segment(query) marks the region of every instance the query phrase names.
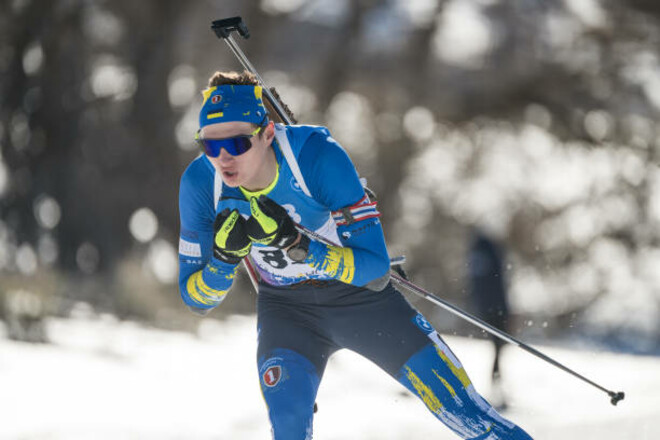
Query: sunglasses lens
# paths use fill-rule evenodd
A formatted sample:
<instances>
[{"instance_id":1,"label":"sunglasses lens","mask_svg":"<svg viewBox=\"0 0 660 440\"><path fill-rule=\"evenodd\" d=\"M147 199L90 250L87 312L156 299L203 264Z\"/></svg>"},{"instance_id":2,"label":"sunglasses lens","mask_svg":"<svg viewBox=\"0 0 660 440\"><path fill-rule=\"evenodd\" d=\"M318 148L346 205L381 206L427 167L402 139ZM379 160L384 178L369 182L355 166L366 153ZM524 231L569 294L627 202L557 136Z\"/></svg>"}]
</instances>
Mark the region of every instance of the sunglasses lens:
<instances>
[{"instance_id":1,"label":"sunglasses lens","mask_svg":"<svg viewBox=\"0 0 660 440\"><path fill-rule=\"evenodd\" d=\"M249 137L238 137L233 139L234 152L228 149L229 154L236 156L241 155L248 151L252 146L252 144Z\"/></svg>"},{"instance_id":2,"label":"sunglasses lens","mask_svg":"<svg viewBox=\"0 0 660 440\"><path fill-rule=\"evenodd\" d=\"M231 156L238 156L244 154L253 146L248 136L245 136L226 139L198 139L206 155L210 157L218 157L223 147Z\"/></svg>"}]
</instances>

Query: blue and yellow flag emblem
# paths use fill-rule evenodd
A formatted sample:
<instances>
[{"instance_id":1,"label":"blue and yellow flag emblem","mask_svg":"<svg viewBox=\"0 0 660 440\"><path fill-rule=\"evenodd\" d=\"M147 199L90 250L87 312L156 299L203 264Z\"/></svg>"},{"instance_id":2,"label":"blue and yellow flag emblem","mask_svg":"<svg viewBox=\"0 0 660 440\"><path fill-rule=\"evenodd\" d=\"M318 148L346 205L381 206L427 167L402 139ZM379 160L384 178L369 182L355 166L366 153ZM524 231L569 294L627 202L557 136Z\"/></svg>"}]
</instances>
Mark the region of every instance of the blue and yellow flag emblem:
<instances>
[{"instance_id":1,"label":"blue and yellow flag emblem","mask_svg":"<svg viewBox=\"0 0 660 440\"><path fill-rule=\"evenodd\" d=\"M262 87L249 85L222 85L208 88L203 91L203 101L199 116L199 124L201 128L207 125L224 122L242 121L262 125L268 113L263 103L262 96Z\"/></svg>"}]
</instances>

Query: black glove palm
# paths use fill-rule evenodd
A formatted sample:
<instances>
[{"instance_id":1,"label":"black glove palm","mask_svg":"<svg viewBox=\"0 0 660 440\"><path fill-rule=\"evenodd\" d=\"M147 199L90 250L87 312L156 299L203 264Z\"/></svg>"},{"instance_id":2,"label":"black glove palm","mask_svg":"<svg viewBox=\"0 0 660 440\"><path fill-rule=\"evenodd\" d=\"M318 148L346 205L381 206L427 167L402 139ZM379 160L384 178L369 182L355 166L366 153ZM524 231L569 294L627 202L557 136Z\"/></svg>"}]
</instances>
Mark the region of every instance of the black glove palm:
<instances>
[{"instance_id":1,"label":"black glove palm","mask_svg":"<svg viewBox=\"0 0 660 440\"><path fill-rule=\"evenodd\" d=\"M284 208L266 196L262 195L258 198L251 198L250 203L251 212L252 216L247 220L246 225L247 233L250 239L255 242L283 249L288 247L295 242L298 236L298 232L293 221Z\"/></svg>"},{"instance_id":2,"label":"black glove palm","mask_svg":"<svg viewBox=\"0 0 660 440\"><path fill-rule=\"evenodd\" d=\"M214 224L214 238L213 251L215 258L230 264L237 264L250 252L251 242L246 233L246 221L235 208L231 213L228 208L217 215Z\"/></svg>"}]
</instances>

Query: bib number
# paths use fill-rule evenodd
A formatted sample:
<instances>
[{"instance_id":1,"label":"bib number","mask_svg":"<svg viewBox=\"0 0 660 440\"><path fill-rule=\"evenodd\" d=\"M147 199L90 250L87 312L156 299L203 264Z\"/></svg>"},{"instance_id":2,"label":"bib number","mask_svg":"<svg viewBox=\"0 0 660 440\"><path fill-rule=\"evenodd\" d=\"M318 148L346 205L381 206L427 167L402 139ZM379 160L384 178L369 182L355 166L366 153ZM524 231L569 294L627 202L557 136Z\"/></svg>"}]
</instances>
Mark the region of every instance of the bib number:
<instances>
[{"instance_id":1,"label":"bib number","mask_svg":"<svg viewBox=\"0 0 660 440\"><path fill-rule=\"evenodd\" d=\"M288 263L284 256L284 251L277 249L279 250L259 250L259 252L262 256L263 261L271 266L276 269L282 269L287 267Z\"/></svg>"}]
</instances>

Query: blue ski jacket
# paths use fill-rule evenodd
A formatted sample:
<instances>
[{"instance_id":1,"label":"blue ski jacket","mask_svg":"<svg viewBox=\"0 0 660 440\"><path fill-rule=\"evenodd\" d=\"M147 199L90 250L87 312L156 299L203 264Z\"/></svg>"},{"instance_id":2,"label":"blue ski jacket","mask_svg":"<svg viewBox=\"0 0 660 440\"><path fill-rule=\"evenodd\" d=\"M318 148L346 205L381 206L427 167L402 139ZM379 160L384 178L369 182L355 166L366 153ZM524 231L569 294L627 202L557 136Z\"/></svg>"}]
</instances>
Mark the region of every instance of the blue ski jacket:
<instances>
[{"instance_id":1,"label":"blue ski jacket","mask_svg":"<svg viewBox=\"0 0 660 440\"><path fill-rule=\"evenodd\" d=\"M254 243L250 253L263 282L275 286L287 286L306 280L336 280L358 286L365 286L374 280L387 279L389 259L376 205L366 195L355 168L346 152L331 136L327 128L315 126L287 126L276 124L276 138L273 142L278 168L276 179L266 190L261 192L285 208L294 221L338 244L331 246L312 240L307 259L300 263L290 260L282 250ZM187 168L181 177L179 199L180 217L179 266L179 283L182 299L187 305L198 308L212 308L222 302L235 277L237 266L228 264L212 257L213 223L217 214L226 208L237 209L246 218L250 216L249 198L252 194L243 189L226 186L206 155L199 155ZM380 289L387 284L377 283Z\"/></svg>"}]
</instances>

